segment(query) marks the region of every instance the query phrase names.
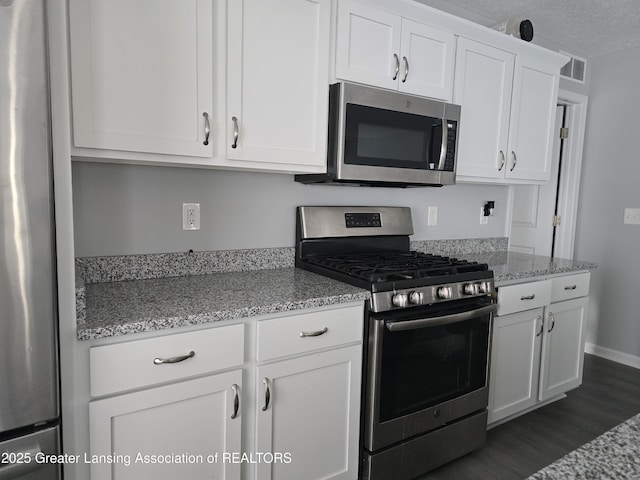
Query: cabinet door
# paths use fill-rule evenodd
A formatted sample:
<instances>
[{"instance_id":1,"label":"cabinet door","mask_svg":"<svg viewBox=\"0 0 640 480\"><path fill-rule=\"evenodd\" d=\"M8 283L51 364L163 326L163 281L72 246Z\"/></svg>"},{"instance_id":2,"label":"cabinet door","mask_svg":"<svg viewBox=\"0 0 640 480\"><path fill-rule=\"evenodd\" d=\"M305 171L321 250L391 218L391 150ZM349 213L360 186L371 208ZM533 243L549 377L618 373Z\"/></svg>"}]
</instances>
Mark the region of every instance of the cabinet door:
<instances>
[{"instance_id":1,"label":"cabinet door","mask_svg":"<svg viewBox=\"0 0 640 480\"><path fill-rule=\"evenodd\" d=\"M488 422L492 423L535 405L537 398L540 362L541 340L543 325L543 308L537 308L532 310L494 317L494 324L490 376L489 405L489 415Z\"/></svg>"},{"instance_id":2,"label":"cabinet door","mask_svg":"<svg viewBox=\"0 0 640 480\"><path fill-rule=\"evenodd\" d=\"M397 89L400 72L401 17L352 0L339 0L338 9L336 52L336 78L391 89Z\"/></svg>"},{"instance_id":3,"label":"cabinet door","mask_svg":"<svg viewBox=\"0 0 640 480\"><path fill-rule=\"evenodd\" d=\"M227 45L227 87L226 150L228 159L254 162L254 168L268 168L294 172L324 171L326 163L326 143L328 108L328 78L329 56L330 0L228 0L227 5L228 24Z\"/></svg>"},{"instance_id":4,"label":"cabinet door","mask_svg":"<svg viewBox=\"0 0 640 480\"><path fill-rule=\"evenodd\" d=\"M97 460L91 464L91 480L142 480L174 480L180 478L209 478L240 479L240 464L221 461L223 452L240 452L241 417L231 418L234 412L234 393L232 384L241 387L242 372L239 370L90 402L90 444L92 457ZM182 463L153 461L152 455L158 455L183 458ZM114 453L123 456L112 462L100 459L99 455L110 455ZM219 458L210 458L217 453Z\"/></svg>"},{"instance_id":5,"label":"cabinet door","mask_svg":"<svg viewBox=\"0 0 640 480\"><path fill-rule=\"evenodd\" d=\"M401 52L401 64L399 90L409 93L451 101L453 86L453 71L455 59L455 36L451 33L435 29L429 26L406 19L402 19Z\"/></svg>"},{"instance_id":6,"label":"cabinet door","mask_svg":"<svg viewBox=\"0 0 640 480\"><path fill-rule=\"evenodd\" d=\"M514 62L514 55L498 49L460 37L458 41L454 90L454 103L462 105L458 144L457 175L475 177L494 182L503 179L506 165L509 120Z\"/></svg>"},{"instance_id":7,"label":"cabinet door","mask_svg":"<svg viewBox=\"0 0 640 480\"><path fill-rule=\"evenodd\" d=\"M205 114L212 116L213 65L212 40L212 0L186 0L178 2L166 0L69 0L73 119L73 143L77 147L208 157L212 156L211 142L205 145Z\"/></svg>"},{"instance_id":8,"label":"cabinet door","mask_svg":"<svg viewBox=\"0 0 640 480\"><path fill-rule=\"evenodd\" d=\"M553 131L558 92L559 70L542 64L533 63L521 55L516 58L509 136L509 159L507 163L508 167L506 173L507 178L528 180L544 182L549 180L551 168L553 141Z\"/></svg>"},{"instance_id":9,"label":"cabinet door","mask_svg":"<svg viewBox=\"0 0 640 480\"><path fill-rule=\"evenodd\" d=\"M358 453L361 363L361 346L351 346L261 366L257 368L258 393L257 414L256 451L281 455L289 454L291 462L258 463L257 468L257 479L264 480L358 479ZM269 400L265 393L269 388Z\"/></svg>"},{"instance_id":10,"label":"cabinet door","mask_svg":"<svg viewBox=\"0 0 640 480\"><path fill-rule=\"evenodd\" d=\"M539 399L543 401L577 387L582 383L586 317L587 313L588 297L551 304L547 309L547 317L542 345L542 357Z\"/></svg>"}]
</instances>

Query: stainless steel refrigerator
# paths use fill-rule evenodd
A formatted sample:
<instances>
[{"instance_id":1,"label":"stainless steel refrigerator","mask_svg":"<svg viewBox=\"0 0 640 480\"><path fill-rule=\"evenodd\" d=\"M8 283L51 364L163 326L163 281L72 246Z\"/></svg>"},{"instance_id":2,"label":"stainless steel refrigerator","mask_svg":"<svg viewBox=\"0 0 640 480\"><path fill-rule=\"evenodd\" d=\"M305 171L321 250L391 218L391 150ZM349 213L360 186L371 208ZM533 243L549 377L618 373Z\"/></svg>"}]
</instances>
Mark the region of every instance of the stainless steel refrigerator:
<instances>
[{"instance_id":1,"label":"stainless steel refrigerator","mask_svg":"<svg viewBox=\"0 0 640 480\"><path fill-rule=\"evenodd\" d=\"M59 465L44 456L59 452L59 386L57 343L57 324L52 169L45 0L0 0L0 364L0 479L60 479Z\"/></svg>"}]
</instances>

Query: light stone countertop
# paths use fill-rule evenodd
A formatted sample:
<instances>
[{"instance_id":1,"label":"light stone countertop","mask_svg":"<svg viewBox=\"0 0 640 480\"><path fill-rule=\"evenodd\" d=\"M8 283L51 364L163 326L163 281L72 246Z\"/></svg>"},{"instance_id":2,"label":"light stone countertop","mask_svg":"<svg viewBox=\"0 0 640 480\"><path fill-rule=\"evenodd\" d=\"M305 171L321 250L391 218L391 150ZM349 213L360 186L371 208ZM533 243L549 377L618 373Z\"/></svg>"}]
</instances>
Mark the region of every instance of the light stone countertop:
<instances>
[{"instance_id":1,"label":"light stone countertop","mask_svg":"<svg viewBox=\"0 0 640 480\"><path fill-rule=\"evenodd\" d=\"M369 299L368 291L293 267L294 252L292 248L267 249L105 257L92 257L77 259L76 288L77 336L80 341L235 319ZM413 242L411 249L485 263L493 270L497 286L596 268L594 263L544 257L505 251L506 238Z\"/></svg>"},{"instance_id":2,"label":"light stone countertop","mask_svg":"<svg viewBox=\"0 0 640 480\"><path fill-rule=\"evenodd\" d=\"M508 251L492 252L476 254L463 254L456 257L468 260L486 263L494 273L495 282L497 286L529 280L533 280L537 278L590 270L597 268L597 264L591 262L553 258Z\"/></svg>"},{"instance_id":3,"label":"light stone countertop","mask_svg":"<svg viewBox=\"0 0 640 480\"><path fill-rule=\"evenodd\" d=\"M528 478L529 480L640 480L640 413L626 421L601 435L592 441L573 451Z\"/></svg>"},{"instance_id":4,"label":"light stone countertop","mask_svg":"<svg viewBox=\"0 0 640 480\"><path fill-rule=\"evenodd\" d=\"M309 272L294 268L279 268L240 272L236 272L89 284L85 285L86 312L83 319L78 321L77 336L79 340L88 340L121 335L203 324L227 320L365 300L370 296L368 291Z\"/></svg>"}]
</instances>

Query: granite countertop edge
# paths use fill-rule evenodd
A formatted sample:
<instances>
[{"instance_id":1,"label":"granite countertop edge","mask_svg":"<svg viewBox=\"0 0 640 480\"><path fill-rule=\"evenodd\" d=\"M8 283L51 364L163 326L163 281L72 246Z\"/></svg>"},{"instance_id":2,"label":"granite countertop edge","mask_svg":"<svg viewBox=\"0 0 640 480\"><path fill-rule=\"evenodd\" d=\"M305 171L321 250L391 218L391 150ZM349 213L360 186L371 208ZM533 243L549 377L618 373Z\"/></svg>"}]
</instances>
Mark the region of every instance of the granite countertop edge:
<instances>
[{"instance_id":1,"label":"granite countertop edge","mask_svg":"<svg viewBox=\"0 0 640 480\"><path fill-rule=\"evenodd\" d=\"M176 328L210 324L268 314L281 313L370 299L370 292L296 268L287 261L274 267L245 272L226 272L132 280L85 284L81 269L76 268L76 319L78 340L89 340ZM598 266L593 262L558 259L502 250L468 253L448 252L461 259L486 263L493 272L497 286L546 278L552 276L592 270ZM209 290L194 297L202 304L200 309L177 308L190 300L193 286L197 289L202 282L207 283ZM277 288L254 288L260 276L262 282L271 282ZM162 298L167 290L172 291L172 300L163 303ZM223 297L221 301L210 301L211 292ZM256 290L255 294L243 300L246 292ZM235 285L230 290L225 287L229 280ZM283 290L277 291L281 283ZM162 282L158 286L152 282ZM112 315L112 307L116 310Z\"/></svg>"},{"instance_id":2,"label":"granite countertop edge","mask_svg":"<svg viewBox=\"0 0 640 480\"><path fill-rule=\"evenodd\" d=\"M78 316L76 336L80 341L97 339L201 325L212 325L219 322L249 318L262 315L282 313L367 300L371 296L368 291L295 268L259 270L250 272L230 272L226 273L92 284L85 286L85 307L82 317Z\"/></svg>"}]
</instances>

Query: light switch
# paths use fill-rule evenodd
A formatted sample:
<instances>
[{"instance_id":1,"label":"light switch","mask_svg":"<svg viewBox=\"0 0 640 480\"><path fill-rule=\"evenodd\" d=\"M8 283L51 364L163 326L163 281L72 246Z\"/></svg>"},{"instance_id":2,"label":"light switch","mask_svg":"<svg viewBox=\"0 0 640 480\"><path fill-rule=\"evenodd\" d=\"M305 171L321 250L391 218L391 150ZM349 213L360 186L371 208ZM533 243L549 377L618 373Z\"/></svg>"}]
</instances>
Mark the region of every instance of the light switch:
<instances>
[{"instance_id":1,"label":"light switch","mask_svg":"<svg viewBox=\"0 0 640 480\"><path fill-rule=\"evenodd\" d=\"M437 225L438 217L438 207L436 206L429 206L428 209L428 218L427 225L430 226L435 226Z\"/></svg>"}]
</instances>

